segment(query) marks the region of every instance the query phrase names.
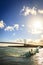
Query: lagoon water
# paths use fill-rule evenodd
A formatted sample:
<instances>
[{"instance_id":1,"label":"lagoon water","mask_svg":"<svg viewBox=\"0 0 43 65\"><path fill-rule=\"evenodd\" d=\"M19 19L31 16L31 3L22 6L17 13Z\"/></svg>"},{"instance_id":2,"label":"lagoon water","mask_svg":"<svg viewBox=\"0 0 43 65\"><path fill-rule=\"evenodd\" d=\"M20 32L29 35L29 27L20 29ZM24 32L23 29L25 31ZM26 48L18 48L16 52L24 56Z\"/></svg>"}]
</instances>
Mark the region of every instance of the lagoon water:
<instances>
[{"instance_id":1,"label":"lagoon water","mask_svg":"<svg viewBox=\"0 0 43 65\"><path fill-rule=\"evenodd\" d=\"M25 48L21 47L23 48L19 47L20 48L16 47L0 47L0 65L43 65L43 48L39 49L39 53L37 53L34 55L28 58L24 58L20 56L22 55L29 51L30 50L32 49L30 48ZM31 48L34 50L36 48Z\"/></svg>"}]
</instances>

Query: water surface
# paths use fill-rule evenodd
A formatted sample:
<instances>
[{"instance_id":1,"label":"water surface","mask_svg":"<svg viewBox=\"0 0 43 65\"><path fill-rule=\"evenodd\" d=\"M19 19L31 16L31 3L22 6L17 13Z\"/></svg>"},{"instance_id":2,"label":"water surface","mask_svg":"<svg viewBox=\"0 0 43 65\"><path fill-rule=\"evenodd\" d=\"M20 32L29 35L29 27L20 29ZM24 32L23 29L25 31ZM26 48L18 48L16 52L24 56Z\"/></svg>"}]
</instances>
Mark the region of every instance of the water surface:
<instances>
[{"instance_id":1,"label":"water surface","mask_svg":"<svg viewBox=\"0 0 43 65\"><path fill-rule=\"evenodd\" d=\"M37 53L34 55L28 58L24 58L20 56L26 53L26 52L30 52L28 51L32 49L30 48L22 48L18 47L20 48L16 47L0 47L0 64L5 65L27 65L25 64L30 65L43 65L43 48L39 49L39 53ZM31 48L34 50L35 50L35 48Z\"/></svg>"}]
</instances>

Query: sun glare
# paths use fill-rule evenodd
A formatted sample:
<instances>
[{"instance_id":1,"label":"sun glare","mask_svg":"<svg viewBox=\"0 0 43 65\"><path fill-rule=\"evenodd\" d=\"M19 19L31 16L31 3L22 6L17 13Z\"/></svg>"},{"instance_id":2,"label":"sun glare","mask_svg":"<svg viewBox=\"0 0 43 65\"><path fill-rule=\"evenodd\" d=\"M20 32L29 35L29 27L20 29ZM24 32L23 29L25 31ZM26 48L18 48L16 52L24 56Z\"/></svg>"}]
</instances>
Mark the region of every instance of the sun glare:
<instances>
[{"instance_id":1,"label":"sun glare","mask_svg":"<svg viewBox=\"0 0 43 65\"><path fill-rule=\"evenodd\" d=\"M43 23L41 19L32 19L30 23L29 22L29 27L27 28L29 28L31 33L34 34L42 33L43 25Z\"/></svg>"},{"instance_id":2,"label":"sun glare","mask_svg":"<svg viewBox=\"0 0 43 65\"><path fill-rule=\"evenodd\" d=\"M35 21L34 23L33 21L33 25L34 29L41 29L42 25L43 24L39 21Z\"/></svg>"}]
</instances>

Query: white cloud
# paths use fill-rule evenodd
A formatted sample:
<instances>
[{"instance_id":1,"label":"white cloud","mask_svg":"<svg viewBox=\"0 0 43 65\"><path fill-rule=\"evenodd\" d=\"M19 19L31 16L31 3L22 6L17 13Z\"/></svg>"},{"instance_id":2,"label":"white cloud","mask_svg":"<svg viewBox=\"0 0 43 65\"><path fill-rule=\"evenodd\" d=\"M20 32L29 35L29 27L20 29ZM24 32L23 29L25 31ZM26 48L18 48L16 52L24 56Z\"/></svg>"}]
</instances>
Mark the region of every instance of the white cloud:
<instances>
[{"instance_id":1,"label":"white cloud","mask_svg":"<svg viewBox=\"0 0 43 65\"><path fill-rule=\"evenodd\" d=\"M14 29L14 27L12 26L8 26L3 30L8 31L13 31Z\"/></svg>"},{"instance_id":2,"label":"white cloud","mask_svg":"<svg viewBox=\"0 0 43 65\"><path fill-rule=\"evenodd\" d=\"M38 43L40 42L40 39L36 39L35 42Z\"/></svg>"},{"instance_id":3,"label":"white cloud","mask_svg":"<svg viewBox=\"0 0 43 65\"><path fill-rule=\"evenodd\" d=\"M15 41L21 43L19 42L23 43L22 42L24 43L24 40L22 39L18 39Z\"/></svg>"},{"instance_id":4,"label":"white cloud","mask_svg":"<svg viewBox=\"0 0 43 65\"><path fill-rule=\"evenodd\" d=\"M31 39L26 39L26 43L28 44L29 43L30 44L34 41Z\"/></svg>"},{"instance_id":5,"label":"white cloud","mask_svg":"<svg viewBox=\"0 0 43 65\"><path fill-rule=\"evenodd\" d=\"M19 24L14 24L14 28L17 30L19 30Z\"/></svg>"},{"instance_id":6,"label":"white cloud","mask_svg":"<svg viewBox=\"0 0 43 65\"><path fill-rule=\"evenodd\" d=\"M26 25L23 25L25 24L21 25L23 27Z\"/></svg>"},{"instance_id":7,"label":"white cloud","mask_svg":"<svg viewBox=\"0 0 43 65\"><path fill-rule=\"evenodd\" d=\"M25 26L23 23L20 28L21 31L23 31Z\"/></svg>"},{"instance_id":8,"label":"white cloud","mask_svg":"<svg viewBox=\"0 0 43 65\"><path fill-rule=\"evenodd\" d=\"M5 24L2 19L0 22L0 28L4 28Z\"/></svg>"},{"instance_id":9,"label":"white cloud","mask_svg":"<svg viewBox=\"0 0 43 65\"><path fill-rule=\"evenodd\" d=\"M43 30L41 29L36 29L31 26L30 28L29 26L29 32L33 34L38 34L43 33Z\"/></svg>"},{"instance_id":10,"label":"white cloud","mask_svg":"<svg viewBox=\"0 0 43 65\"><path fill-rule=\"evenodd\" d=\"M30 33L34 34L38 34L42 33L42 31L33 29L31 29Z\"/></svg>"},{"instance_id":11,"label":"white cloud","mask_svg":"<svg viewBox=\"0 0 43 65\"><path fill-rule=\"evenodd\" d=\"M22 8L20 12L23 12L25 8L25 6L23 6L23 10Z\"/></svg>"},{"instance_id":12,"label":"white cloud","mask_svg":"<svg viewBox=\"0 0 43 65\"><path fill-rule=\"evenodd\" d=\"M38 13L43 14L43 10L38 10Z\"/></svg>"},{"instance_id":13,"label":"white cloud","mask_svg":"<svg viewBox=\"0 0 43 65\"><path fill-rule=\"evenodd\" d=\"M23 7L20 12L22 16L23 15L26 16L30 14L35 15L37 14L36 9L35 7L31 8L23 6Z\"/></svg>"},{"instance_id":14,"label":"white cloud","mask_svg":"<svg viewBox=\"0 0 43 65\"><path fill-rule=\"evenodd\" d=\"M42 9L38 9L34 7L31 8L27 6L28 7L24 6L23 7L20 12L20 14L24 16L28 16L30 13L32 15L43 14L43 9L41 10Z\"/></svg>"},{"instance_id":15,"label":"white cloud","mask_svg":"<svg viewBox=\"0 0 43 65\"><path fill-rule=\"evenodd\" d=\"M5 31L9 31L20 30L20 28L24 27L24 25L19 26L19 24L15 24L12 26L9 25L8 27L3 21L2 19L0 22L0 26L1 30L3 27ZM5 25L6 25L6 26L5 27Z\"/></svg>"},{"instance_id":16,"label":"white cloud","mask_svg":"<svg viewBox=\"0 0 43 65\"><path fill-rule=\"evenodd\" d=\"M34 6L30 11L30 12L32 15L36 15L37 14L36 9Z\"/></svg>"},{"instance_id":17,"label":"white cloud","mask_svg":"<svg viewBox=\"0 0 43 65\"><path fill-rule=\"evenodd\" d=\"M8 31L19 30L19 24L15 24L12 26L5 26L7 27L3 30Z\"/></svg>"}]
</instances>

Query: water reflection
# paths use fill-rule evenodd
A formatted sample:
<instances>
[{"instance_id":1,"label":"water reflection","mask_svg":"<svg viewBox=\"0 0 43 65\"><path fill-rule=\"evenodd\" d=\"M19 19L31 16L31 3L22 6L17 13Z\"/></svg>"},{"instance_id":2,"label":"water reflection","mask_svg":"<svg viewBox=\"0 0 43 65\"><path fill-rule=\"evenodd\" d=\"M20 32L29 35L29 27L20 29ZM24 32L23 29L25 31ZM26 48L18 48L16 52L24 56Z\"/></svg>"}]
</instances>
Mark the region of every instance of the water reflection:
<instances>
[{"instance_id":1,"label":"water reflection","mask_svg":"<svg viewBox=\"0 0 43 65\"><path fill-rule=\"evenodd\" d=\"M38 60L38 64L43 65L43 48L41 49L39 49Z\"/></svg>"},{"instance_id":2,"label":"water reflection","mask_svg":"<svg viewBox=\"0 0 43 65\"><path fill-rule=\"evenodd\" d=\"M37 65L43 65L43 48L42 48L40 50L39 48L39 53L38 53L34 56L33 56L32 60L33 58L34 62L37 62Z\"/></svg>"}]
</instances>

